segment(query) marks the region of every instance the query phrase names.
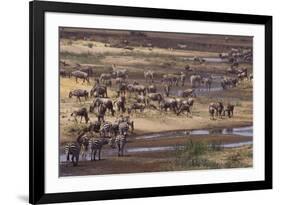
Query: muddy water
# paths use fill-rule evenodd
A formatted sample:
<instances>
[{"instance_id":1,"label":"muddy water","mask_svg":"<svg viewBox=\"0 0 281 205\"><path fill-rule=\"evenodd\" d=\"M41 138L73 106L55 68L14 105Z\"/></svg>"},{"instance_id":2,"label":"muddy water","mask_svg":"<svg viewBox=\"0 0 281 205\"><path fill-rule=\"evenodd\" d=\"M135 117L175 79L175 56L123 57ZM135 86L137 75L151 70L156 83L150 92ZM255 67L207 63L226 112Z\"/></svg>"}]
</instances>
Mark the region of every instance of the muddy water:
<instances>
[{"instance_id":1,"label":"muddy water","mask_svg":"<svg viewBox=\"0 0 281 205\"><path fill-rule=\"evenodd\" d=\"M252 126L249 126L245 127L233 128L213 129L208 129L188 130L170 131L166 132L158 133L147 134L136 137L136 139L149 139L158 138L162 137L167 138L182 137L187 136L206 135L216 134L219 135L234 135L248 137L252 137L253 135L253 128Z\"/></svg>"},{"instance_id":2,"label":"muddy water","mask_svg":"<svg viewBox=\"0 0 281 205\"><path fill-rule=\"evenodd\" d=\"M254 142L252 141L253 131L253 126L248 126L246 127L231 128L215 129L208 129L188 130L170 131L166 132L147 134L135 137L134 140L144 140L159 139L163 139L183 137L188 137L193 136L193 137L205 135L207 136L216 134L217 136L224 135L238 136L249 137L249 140L247 141L231 143L227 143L218 145L225 148L233 148L242 146L246 145L250 145ZM156 147L125 147L126 153L132 153L130 154L137 153L157 152L166 151L171 151L175 150L175 146L158 146ZM101 156L106 158L118 155L117 154L117 149L103 149ZM60 162L66 162L66 156L63 152L60 155ZM87 154L86 158L82 158L79 160L90 160L89 154ZM97 160L97 155L96 158Z\"/></svg>"}]
</instances>

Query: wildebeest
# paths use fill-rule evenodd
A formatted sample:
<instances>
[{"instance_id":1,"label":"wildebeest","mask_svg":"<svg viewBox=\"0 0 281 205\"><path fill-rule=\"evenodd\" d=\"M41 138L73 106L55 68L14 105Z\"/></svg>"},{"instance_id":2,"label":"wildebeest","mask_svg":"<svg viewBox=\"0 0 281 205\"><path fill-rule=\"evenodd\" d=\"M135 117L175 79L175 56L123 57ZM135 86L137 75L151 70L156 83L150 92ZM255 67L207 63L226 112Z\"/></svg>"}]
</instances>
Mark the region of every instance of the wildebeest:
<instances>
[{"instance_id":1,"label":"wildebeest","mask_svg":"<svg viewBox=\"0 0 281 205\"><path fill-rule=\"evenodd\" d=\"M171 85L169 84L165 84L164 86L164 90L166 97L169 97L171 88Z\"/></svg>"},{"instance_id":2,"label":"wildebeest","mask_svg":"<svg viewBox=\"0 0 281 205\"><path fill-rule=\"evenodd\" d=\"M124 82L125 83L126 82L124 78L121 78L119 77L115 79L115 81L116 85L117 85Z\"/></svg>"},{"instance_id":3,"label":"wildebeest","mask_svg":"<svg viewBox=\"0 0 281 205\"><path fill-rule=\"evenodd\" d=\"M117 96L119 97L121 95L125 95L126 93L127 87L127 83L126 82L122 82L118 84L117 89Z\"/></svg>"},{"instance_id":4,"label":"wildebeest","mask_svg":"<svg viewBox=\"0 0 281 205\"><path fill-rule=\"evenodd\" d=\"M112 116L114 116L115 110L114 112L112 100L107 98L96 98L93 102L90 107L90 112L93 112L95 108L102 104L104 104L107 110L111 111Z\"/></svg>"},{"instance_id":5,"label":"wildebeest","mask_svg":"<svg viewBox=\"0 0 281 205\"><path fill-rule=\"evenodd\" d=\"M223 114L224 108L224 106L222 102L213 102L209 104L209 113L210 111L210 110L215 109L215 113L217 117L218 115L221 119Z\"/></svg>"},{"instance_id":6,"label":"wildebeest","mask_svg":"<svg viewBox=\"0 0 281 205\"><path fill-rule=\"evenodd\" d=\"M142 95L137 95L136 97L136 101L139 103L143 103L146 104L146 97Z\"/></svg>"},{"instance_id":7,"label":"wildebeest","mask_svg":"<svg viewBox=\"0 0 281 205\"><path fill-rule=\"evenodd\" d=\"M205 77L203 78L202 79L202 84L206 87L208 91L210 91L212 83L212 78L210 77Z\"/></svg>"},{"instance_id":8,"label":"wildebeest","mask_svg":"<svg viewBox=\"0 0 281 205\"><path fill-rule=\"evenodd\" d=\"M120 113L120 111L125 112L126 110L125 106L126 102L126 100L125 96L121 96L117 99L118 100L113 103L116 104L118 112L119 111Z\"/></svg>"},{"instance_id":9,"label":"wildebeest","mask_svg":"<svg viewBox=\"0 0 281 205\"><path fill-rule=\"evenodd\" d=\"M190 78L190 82L192 87L194 88L195 87L199 87L201 84L202 77L199 75L191 75Z\"/></svg>"},{"instance_id":10,"label":"wildebeest","mask_svg":"<svg viewBox=\"0 0 281 205\"><path fill-rule=\"evenodd\" d=\"M189 72L193 71L190 66L190 65L187 64L184 68L185 72Z\"/></svg>"},{"instance_id":11,"label":"wildebeest","mask_svg":"<svg viewBox=\"0 0 281 205\"><path fill-rule=\"evenodd\" d=\"M228 88L232 88L237 86L238 80L237 78L225 78L221 81L221 85L224 90Z\"/></svg>"},{"instance_id":12,"label":"wildebeest","mask_svg":"<svg viewBox=\"0 0 281 205\"><path fill-rule=\"evenodd\" d=\"M92 68L88 66L89 67L84 68L80 68L79 70L88 74L89 77L94 75L93 69Z\"/></svg>"},{"instance_id":13,"label":"wildebeest","mask_svg":"<svg viewBox=\"0 0 281 205\"><path fill-rule=\"evenodd\" d=\"M89 95L88 91L80 89L75 89L77 90L70 91L69 94L69 98L72 98L72 96L76 96L79 101L80 103L81 101L80 97L85 97L85 100L88 100L86 99L90 96Z\"/></svg>"},{"instance_id":14,"label":"wildebeest","mask_svg":"<svg viewBox=\"0 0 281 205\"><path fill-rule=\"evenodd\" d=\"M81 108L81 109L74 111L71 113L71 117L72 115L77 123L77 116L80 117L81 117L80 122L81 123L83 118L84 118L86 123L88 123L89 119L90 120L88 116L88 113L86 108Z\"/></svg>"},{"instance_id":15,"label":"wildebeest","mask_svg":"<svg viewBox=\"0 0 281 205\"><path fill-rule=\"evenodd\" d=\"M140 112L144 112L143 111L145 108L146 107L145 104L141 103L134 102L133 104L129 106L127 110L129 115L132 111L133 110L135 110L135 112L138 110L140 110Z\"/></svg>"},{"instance_id":16,"label":"wildebeest","mask_svg":"<svg viewBox=\"0 0 281 205\"><path fill-rule=\"evenodd\" d=\"M205 59L201 58L202 57L195 56L193 59L193 60L195 63L199 63L200 64L205 62Z\"/></svg>"},{"instance_id":17,"label":"wildebeest","mask_svg":"<svg viewBox=\"0 0 281 205\"><path fill-rule=\"evenodd\" d=\"M70 77L71 75L72 74L68 71L62 68L60 68L60 75L63 77Z\"/></svg>"},{"instance_id":18,"label":"wildebeest","mask_svg":"<svg viewBox=\"0 0 281 205\"><path fill-rule=\"evenodd\" d=\"M227 53L220 53L219 56L221 59L229 58L229 54Z\"/></svg>"},{"instance_id":19,"label":"wildebeest","mask_svg":"<svg viewBox=\"0 0 281 205\"><path fill-rule=\"evenodd\" d=\"M177 116L178 115L183 112L186 111L187 113L187 117L190 112L190 106L187 104L181 104L181 105L178 110L177 112Z\"/></svg>"},{"instance_id":20,"label":"wildebeest","mask_svg":"<svg viewBox=\"0 0 281 205\"><path fill-rule=\"evenodd\" d=\"M147 104L150 104L151 101L157 101L160 105L160 102L163 98L162 94L160 93L149 93L147 96Z\"/></svg>"},{"instance_id":21,"label":"wildebeest","mask_svg":"<svg viewBox=\"0 0 281 205\"><path fill-rule=\"evenodd\" d=\"M180 78L181 86L183 87L185 83L186 78L186 74L185 74L182 72L181 71Z\"/></svg>"},{"instance_id":22,"label":"wildebeest","mask_svg":"<svg viewBox=\"0 0 281 205\"><path fill-rule=\"evenodd\" d=\"M147 93L156 93L157 91L157 89L155 85L153 83L151 86L150 84L147 88Z\"/></svg>"},{"instance_id":23,"label":"wildebeest","mask_svg":"<svg viewBox=\"0 0 281 205\"><path fill-rule=\"evenodd\" d=\"M102 73L99 78L99 81L103 83L104 82L108 80L111 80L112 76L111 74L106 73Z\"/></svg>"},{"instance_id":24,"label":"wildebeest","mask_svg":"<svg viewBox=\"0 0 281 205\"><path fill-rule=\"evenodd\" d=\"M128 77L128 73L127 69L118 69L117 70L116 65L113 64L112 67L113 68L112 75L113 77L118 78L118 77L121 78L127 79Z\"/></svg>"},{"instance_id":25,"label":"wildebeest","mask_svg":"<svg viewBox=\"0 0 281 205\"><path fill-rule=\"evenodd\" d=\"M223 112L223 117L224 115L225 117L226 113L229 118L233 117L234 109L234 105L229 103L226 105L226 107Z\"/></svg>"},{"instance_id":26,"label":"wildebeest","mask_svg":"<svg viewBox=\"0 0 281 205\"><path fill-rule=\"evenodd\" d=\"M140 85L128 84L127 87L127 91L131 93L134 92L138 93L139 95L143 94L141 95L146 95L146 87L144 85Z\"/></svg>"},{"instance_id":27,"label":"wildebeest","mask_svg":"<svg viewBox=\"0 0 281 205\"><path fill-rule=\"evenodd\" d=\"M146 81L146 82L150 82L153 83L154 79L154 72L150 70L146 71L144 71L144 77Z\"/></svg>"},{"instance_id":28,"label":"wildebeest","mask_svg":"<svg viewBox=\"0 0 281 205\"><path fill-rule=\"evenodd\" d=\"M86 80L89 84L89 75L86 73L82 71L78 70L71 72L71 76L74 76L76 80L76 84L78 82L78 78L81 79L83 79L83 84L85 81Z\"/></svg>"},{"instance_id":29,"label":"wildebeest","mask_svg":"<svg viewBox=\"0 0 281 205\"><path fill-rule=\"evenodd\" d=\"M91 122L87 129L89 132L94 132L98 133L100 131L101 123L100 121L96 121L92 123L93 122Z\"/></svg>"},{"instance_id":30,"label":"wildebeest","mask_svg":"<svg viewBox=\"0 0 281 205\"><path fill-rule=\"evenodd\" d=\"M170 110L175 112L176 113L177 108L177 104L176 99L172 98L164 98L160 103L160 110L168 111L167 110L167 109L171 109Z\"/></svg>"},{"instance_id":31,"label":"wildebeest","mask_svg":"<svg viewBox=\"0 0 281 205\"><path fill-rule=\"evenodd\" d=\"M186 98L187 97L195 97L196 95L194 89L187 89L182 92L182 97Z\"/></svg>"},{"instance_id":32,"label":"wildebeest","mask_svg":"<svg viewBox=\"0 0 281 205\"><path fill-rule=\"evenodd\" d=\"M108 97L107 92L107 87L99 84L96 85L92 88L90 92L90 96L93 97L93 96L96 97L104 97L102 98L106 97L106 98Z\"/></svg>"}]
</instances>

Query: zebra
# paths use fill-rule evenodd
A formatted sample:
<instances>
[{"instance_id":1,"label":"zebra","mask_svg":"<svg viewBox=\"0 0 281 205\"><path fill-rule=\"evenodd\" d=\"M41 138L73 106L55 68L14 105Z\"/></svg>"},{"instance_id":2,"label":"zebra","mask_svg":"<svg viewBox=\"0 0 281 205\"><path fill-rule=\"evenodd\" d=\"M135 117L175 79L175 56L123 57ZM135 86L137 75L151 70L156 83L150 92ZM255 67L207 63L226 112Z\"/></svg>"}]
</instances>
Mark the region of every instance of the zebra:
<instances>
[{"instance_id":1,"label":"zebra","mask_svg":"<svg viewBox=\"0 0 281 205\"><path fill-rule=\"evenodd\" d=\"M77 116L80 116L81 117L80 122L81 124L83 117L84 117L86 124L87 124L90 119L89 120L87 109L85 108L81 108L81 109L74 111L71 113L71 117L72 115L77 123Z\"/></svg>"},{"instance_id":2,"label":"zebra","mask_svg":"<svg viewBox=\"0 0 281 205\"><path fill-rule=\"evenodd\" d=\"M129 126L128 122L123 122L119 123L119 134L123 135L127 135L129 130Z\"/></svg>"},{"instance_id":3,"label":"zebra","mask_svg":"<svg viewBox=\"0 0 281 205\"><path fill-rule=\"evenodd\" d=\"M70 142L65 145L64 149L66 156L66 160L69 161L70 155L72 155L71 160L73 164L73 166L77 166L78 164L79 158L81 147L78 142Z\"/></svg>"},{"instance_id":4,"label":"zebra","mask_svg":"<svg viewBox=\"0 0 281 205\"><path fill-rule=\"evenodd\" d=\"M112 127L112 123L107 121L105 122L101 125L100 132L100 136L103 137L111 137L111 135L113 131Z\"/></svg>"},{"instance_id":5,"label":"zebra","mask_svg":"<svg viewBox=\"0 0 281 205\"><path fill-rule=\"evenodd\" d=\"M101 138L92 138L89 140L89 144L90 150L91 161L95 160L97 152L98 152L98 160L101 160L101 151L103 146L108 144L113 148L114 148L113 143L113 138L107 139L103 137L99 137Z\"/></svg>"},{"instance_id":6,"label":"zebra","mask_svg":"<svg viewBox=\"0 0 281 205\"><path fill-rule=\"evenodd\" d=\"M146 105L142 103L139 103L135 102L130 106L129 107L127 110L129 115L132 111L133 110L135 110L135 113L139 108L140 112L143 112L144 108L145 110Z\"/></svg>"},{"instance_id":7,"label":"zebra","mask_svg":"<svg viewBox=\"0 0 281 205\"><path fill-rule=\"evenodd\" d=\"M80 97L85 97L85 101L88 99L89 95L88 91L80 89L75 89L77 90L70 91L69 94L69 98L72 98L72 96L76 96L79 101L80 103L81 101Z\"/></svg>"},{"instance_id":8,"label":"zebra","mask_svg":"<svg viewBox=\"0 0 281 205\"><path fill-rule=\"evenodd\" d=\"M69 161L70 155L72 155L71 160L73 164L73 166L77 166L78 165L79 157L81 149L81 145L85 142L84 141L82 138L85 133L84 132L78 136L76 140L76 142L70 142L65 145L64 149L66 156L66 160Z\"/></svg>"},{"instance_id":9,"label":"zebra","mask_svg":"<svg viewBox=\"0 0 281 205\"><path fill-rule=\"evenodd\" d=\"M126 141L126 136L121 134L117 136L115 140L115 143L118 149L118 157L120 156L124 156L124 150L127 140Z\"/></svg>"}]
</instances>

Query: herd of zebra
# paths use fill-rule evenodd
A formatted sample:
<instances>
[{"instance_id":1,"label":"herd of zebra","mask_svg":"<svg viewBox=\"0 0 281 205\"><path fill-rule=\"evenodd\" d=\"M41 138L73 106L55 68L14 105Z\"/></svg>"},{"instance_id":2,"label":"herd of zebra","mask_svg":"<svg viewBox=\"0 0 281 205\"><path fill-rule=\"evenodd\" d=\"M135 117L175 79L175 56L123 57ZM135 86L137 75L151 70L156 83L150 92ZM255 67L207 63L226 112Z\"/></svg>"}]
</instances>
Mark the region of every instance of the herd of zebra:
<instances>
[{"instance_id":1,"label":"herd of zebra","mask_svg":"<svg viewBox=\"0 0 281 205\"><path fill-rule=\"evenodd\" d=\"M187 116L192 115L192 109L196 96L195 89L203 85L209 92L213 82L212 76L202 76L198 74L193 74L189 76L191 88L182 91L180 96L171 96L171 89L173 86L178 87L184 87L187 79L188 72L193 71L188 64L184 69L185 72L181 72L177 74L165 74L161 77L160 81L155 78L155 72L150 70L144 72L143 76L147 86L136 81L129 83L128 73L127 69L117 69L116 65L112 65L113 71L110 73L103 73L98 77L94 78L94 85L90 91L82 89L74 89L69 92L69 98L76 97L81 103L81 98L85 97L85 101L92 96L94 99L89 108L83 107L72 112L71 115L77 123L77 117L80 117L80 124L84 118L86 125L90 121L89 112L96 114L97 120L89 123L88 127L83 130L78 136L75 142L71 142L66 144L64 149L68 160L72 155L71 159L74 166L78 166L79 156L85 157L89 153L92 160L96 160L96 153L100 161L102 147L107 144L112 148L118 148L118 156L123 156L128 135L134 131L134 121L130 119L130 113L139 111L142 112L146 109L152 109L165 112L170 111L174 112L177 116L185 112ZM240 69L232 65L230 70L226 71L236 75L236 77L223 77L220 82L222 89L228 89L236 86L241 80L254 78L251 73L249 76L246 68ZM224 104L220 101L210 103L208 109L210 119L221 118L224 116L233 117L234 109L234 105L230 103ZM61 77L71 76L75 76L76 84L80 78L85 82L90 83L90 77L94 76L93 75L92 69L76 70L66 75L65 70L61 69ZM105 121L105 115L108 110L113 117L117 110L121 115L113 122ZM117 99L111 99L108 95L108 88L113 86L112 80L115 84L115 88ZM129 116L122 116L127 112ZM158 88L162 86L162 92ZM128 103L129 97L131 101Z\"/></svg>"}]
</instances>

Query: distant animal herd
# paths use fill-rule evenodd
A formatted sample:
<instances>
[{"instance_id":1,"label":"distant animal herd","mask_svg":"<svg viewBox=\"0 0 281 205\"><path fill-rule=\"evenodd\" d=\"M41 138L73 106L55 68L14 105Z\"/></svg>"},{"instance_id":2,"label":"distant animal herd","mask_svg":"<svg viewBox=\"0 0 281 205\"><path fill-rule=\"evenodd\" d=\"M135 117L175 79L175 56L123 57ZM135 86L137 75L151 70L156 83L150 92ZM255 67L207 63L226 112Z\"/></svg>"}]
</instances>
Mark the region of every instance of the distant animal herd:
<instances>
[{"instance_id":1,"label":"distant animal herd","mask_svg":"<svg viewBox=\"0 0 281 205\"><path fill-rule=\"evenodd\" d=\"M202 76L198 74L187 75L192 71L191 66L187 65L184 67L183 71L177 74L167 73L163 75L160 80L155 79L156 71L148 70L144 71L143 76L146 84L142 84L135 80L130 82L129 73L127 69L118 69L117 65L112 65L112 72L106 73L102 73L98 76L94 76L93 68L81 68L81 65L77 64L77 70L70 72L62 67L67 63L61 60L60 76L65 77L74 77L77 84L81 79L83 83L91 84L90 79L93 79L93 87L89 90L77 88L69 91L69 98L76 97L79 102L84 99L94 98L89 107L83 107L72 112L71 115L77 123L77 118L80 118L80 123L84 121L88 126L78 134L76 141L67 143L64 148L66 154L67 160L71 159L74 166L78 166L79 156L85 157L89 153L91 160L96 160L97 153L100 161L102 147L107 144L112 148L118 148L118 156L123 156L128 137L134 130L134 122L131 118L132 112L138 112L142 113L145 109L151 109L163 112L171 111L177 116L185 112L187 116L192 116L192 110L196 97L196 89L202 86L209 92L212 86L213 80L213 76ZM232 88L237 86L240 81L253 79L253 75L248 73L246 68L237 69L242 59L247 62L252 59L252 51L249 49L232 49L227 53L222 53L218 56L223 59L227 59L231 64L230 68L225 71L233 77L224 76L221 80L220 84L223 90ZM235 106L231 103L223 104L222 100L215 102L211 102L207 109L211 120L226 116L230 118L234 116L234 110ZM189 75L190 88L181 91L181 96L174 97L171 93L171 87L184 87L188 78ZM106 111L114 117L117 111L119 115L114 122L106 121ZM108 89L114 86L117 99L109 98L108 93ZM96 121L91 121L88 113L95 113L97 117ZM194 62L205 63L205 59L198 57L194 57ZM159 86L162 88L160 92ZM124 115L128 112L128 116Z\"/></svg>"}]
</instances>

